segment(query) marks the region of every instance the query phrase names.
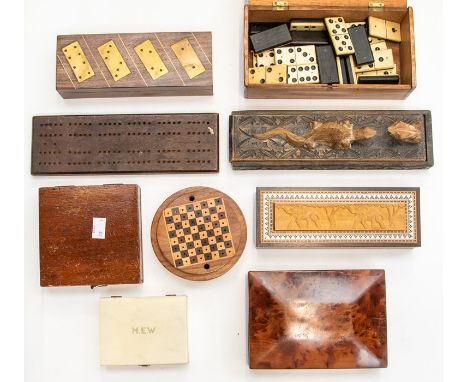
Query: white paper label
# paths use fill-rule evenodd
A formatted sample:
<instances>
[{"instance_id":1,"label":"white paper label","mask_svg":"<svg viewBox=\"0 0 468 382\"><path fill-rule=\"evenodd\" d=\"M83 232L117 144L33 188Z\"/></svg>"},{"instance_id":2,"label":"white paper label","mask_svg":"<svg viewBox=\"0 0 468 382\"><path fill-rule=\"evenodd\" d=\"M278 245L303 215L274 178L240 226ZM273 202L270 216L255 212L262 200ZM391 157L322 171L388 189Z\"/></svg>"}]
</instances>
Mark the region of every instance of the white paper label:
<instances>
[{"instance_id":1,"label":"white paper label","mask_svg":"<svg viewBox=\"0 0 468 382\"><path fill-rule=\"evenodd\" d=\"M92 237L92 239L105 239L106 219L107 218L93 218Z\"/></svg>"}]
</instances>

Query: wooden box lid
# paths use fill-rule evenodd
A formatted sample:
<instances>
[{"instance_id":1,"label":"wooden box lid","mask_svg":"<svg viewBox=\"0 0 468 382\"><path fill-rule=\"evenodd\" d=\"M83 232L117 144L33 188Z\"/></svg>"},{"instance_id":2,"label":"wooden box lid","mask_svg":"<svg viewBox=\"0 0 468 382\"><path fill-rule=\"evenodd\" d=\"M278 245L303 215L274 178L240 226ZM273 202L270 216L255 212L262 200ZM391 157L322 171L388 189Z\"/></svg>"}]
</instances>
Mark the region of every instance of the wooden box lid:
<instances>
[{"instance_id":1,"label":"wooden box lid","mask_svg":"<svg viewBox=\"0 0 468 382\"><path fill-rule=\"evenodd\" d=\"M101 365L135 365L180 364L188 363L187 314L187 296L166 296L164 297L114 298L104 298L100 300L100 357Z\"/></svg>"},{"instance_id":2,"label":"wooden box lid","mask_svg":"<svg viewBox=\"0 0 468 382\"><path fill-rule=\"evenodd\" d=\"M387 366L386 292L385 287L385 272L381 270L339 270L329 271L249 272L249 335L250 367L254 369L330 369L353 368L382 368Z\"/></svg>"},{"instance_id":3,"label":"wooden box lid","mask_svg":"<svg viewBox=\"0 0 468 382\"><path fill-rule=\"evenodd\" d=\"M341 8L357 8L359 7L366 8L383 4L384 8L407 8L407 0L384 0L375 2L367 0L353 0L349 1L337 0L287 0L283 1L269 0L248 0L250 6L257 7L271 8L276 6L279 7L285 3L291 8Z\"/></svg>"},{"instance_id":4,"label":"wooden box lid","mask_svg":"<svg viewBox=\"0 0 468 382\"><path fill-rule=\"evenodd\" d=\"M141 246L140 191L138 185L104 185L100 186L75 186L39 188L39 227L40 249L40 286L55 286L125 284L137 284L143 281Z\"/></svg>"}]
</instances>

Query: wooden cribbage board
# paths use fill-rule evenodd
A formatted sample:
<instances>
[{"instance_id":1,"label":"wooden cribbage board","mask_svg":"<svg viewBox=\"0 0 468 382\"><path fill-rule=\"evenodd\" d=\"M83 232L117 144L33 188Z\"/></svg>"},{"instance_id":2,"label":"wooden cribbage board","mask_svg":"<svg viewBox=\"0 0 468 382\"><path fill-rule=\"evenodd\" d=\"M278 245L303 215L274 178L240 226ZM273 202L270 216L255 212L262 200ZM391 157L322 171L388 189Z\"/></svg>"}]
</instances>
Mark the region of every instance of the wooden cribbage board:
<instances>
[{"instance_id":1,"label":"wooden cribbage board","mask_svg":"<svg viewBox=\"0 0 468 382\"><path fill-rule=\"evenodd\" d=\"M191 187L179 191L172 195L163 202L156 212L151 227L151 238L153 249L157 258L168 271L182 278L195 281L203 281L213 279L222 275L231 269L239 259L245 247L247 236L246 223L242 212L236 202L226 194L218 190L207 187Z\"/></svg>"},{"instance_id":2,"label":"wooden cribbage board","mask_svg":"<svg viewBox=\"0 0 468 382\"><path fill-rule=\"evenodd\" d=\"M150 114L142 115L38 116L33 118L31 173L35 175L106 173L198 172L217 172L219 159L218 114Z\"/></svg>"},{"instance_id":3,"label":"wooden cribbage board","mask_svg":"<svg viewBox=\"0 0 468 382\"><path fill-rule=\"evenodd\" d=\"M143 96L189 96L213 94L212 62L212 32L163 32L165 33L132 33L76 35L61 35L57 37L56 64L56 88L63 98L89 98Z\"/></svg>"},{"instance_id":4,"label":"wooden cribbage board","mask_svg":"<svg viewBox=\"0 0 468 382\"><path fill-rule=\"evenodd\" d=\"M218 197L184 205L168 208L164 212L167 232L171 246L171 250L175 266L179 268L188 267L194 264L202 264L222 258L235 256L235 249L233 245L231 232L227 215L223 199Z\"/></svg>"}]
</instances>

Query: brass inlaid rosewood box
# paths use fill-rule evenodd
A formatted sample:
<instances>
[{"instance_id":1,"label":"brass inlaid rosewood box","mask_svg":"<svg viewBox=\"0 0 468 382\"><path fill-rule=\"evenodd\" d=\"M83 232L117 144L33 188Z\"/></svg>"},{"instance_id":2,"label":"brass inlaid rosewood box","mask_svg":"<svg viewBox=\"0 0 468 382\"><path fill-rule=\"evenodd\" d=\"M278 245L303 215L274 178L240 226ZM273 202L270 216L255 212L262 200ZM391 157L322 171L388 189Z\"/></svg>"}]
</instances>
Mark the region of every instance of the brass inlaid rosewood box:
<instances>
[{"instance_id":1,"label":"brass inlaid rosewood box","mask_svg":"<svg viewBox=\"0 0 468 382\"><path fill-rule=\"evenodd\" d=\"M211 32L166 32L164 33L136 33L77 35L63 35L57 37L56 66L56 89L64 98L130 97L135 96L189 96L213 94L212 64L212 41Z\"/></svg>"},{"instance_id":2,"label":"brass inlaid rosewood box","mask_svg":"<svg viewBox=\"0 0 468 382\"><path fill-rule=\"evenodd\" d=\"M419 201L419 188L257 188L257 247L293 248L316 247L417 247L421 245Z\"/></svg>"},{"instance_id":3,"label":"brass inlaid rosewood box","mask_svg":"<svg viewBox=\"0 0 468 382\"><path fill-rule=\"evenodd\" d=\"M249 111L233 112L230 118L230 161L234 169L413 169L421 169L433 166L432 122L431 111L305 111Z\"/></svg>"},{"instance_id":4,"label":"brass inlaid rosewood box","mask_svg":"<svg viewBox=\"0 0 468 382\"><path fill-rule=\"evenodd\" d=\"M282 98L405 99L416 87L416 56L413 15L413 9L407 6L407 0L385 0L381 2L370 2L366 0L287 0L283 1L269 0L248 0L244 13L244 74L245 96L249 98ZM374 57L362 61L363 65L357 65L362 52ZM359 33L353 33L355 27Z\"/></svg>"},{"instance_id":5,"label":"brass inlaid rosewood box","mask_svg":"<svg viewBox=\"0 0 468 382\"><path fill-rule=\"evenodd\" d=\"M356 368L387 368L387 337L385 272L381 270L337 270L335 271L301 271L249 272L248 278L249 290L249 351L250 369L333 369Z\"/></svg>"}]
</instances>

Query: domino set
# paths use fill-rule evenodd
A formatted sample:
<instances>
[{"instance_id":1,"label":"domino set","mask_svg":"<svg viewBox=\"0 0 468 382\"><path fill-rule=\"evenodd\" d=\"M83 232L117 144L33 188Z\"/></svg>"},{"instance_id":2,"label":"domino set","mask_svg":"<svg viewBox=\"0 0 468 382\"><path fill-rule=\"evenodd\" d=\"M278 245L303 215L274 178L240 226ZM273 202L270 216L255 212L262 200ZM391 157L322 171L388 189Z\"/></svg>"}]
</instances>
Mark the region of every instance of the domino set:
<instances>
[{"instance_id":1,"label":"domino set","mask_svg":"<svg viewBox=\"0 0 468 382\"><path fill-rule=\"evenodd\" d=\"M289 24L283 24L263 29L258 24L254 24L250 33L253 66L249 68L248 85L274 85L289 84L293 85L314 84L399 84L399 79L392 49L387 47L386 40L401 43L400 24L373 17L369 17L367 22L346 23L344 17L327 17L323 19L292 19Z\"/></svg>"}]
</instances>

